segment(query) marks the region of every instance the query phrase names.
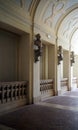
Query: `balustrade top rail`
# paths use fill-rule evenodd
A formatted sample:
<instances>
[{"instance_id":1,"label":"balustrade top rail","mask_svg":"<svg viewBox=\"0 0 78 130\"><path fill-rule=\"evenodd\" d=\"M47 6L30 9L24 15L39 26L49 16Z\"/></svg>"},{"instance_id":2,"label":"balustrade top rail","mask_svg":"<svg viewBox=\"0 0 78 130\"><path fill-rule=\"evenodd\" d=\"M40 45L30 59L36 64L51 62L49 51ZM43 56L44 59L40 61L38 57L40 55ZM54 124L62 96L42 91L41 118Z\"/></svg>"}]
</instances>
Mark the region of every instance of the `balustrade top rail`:
<instances>
[{"instance_id":1,"label":"balustrade top rail","mask_svg":"<svg viewBox=\"0 0 78 130\"><path fill-rule=\"evenodd\" d=\"M10 82L0 82L0 87L3 86L7 86L5 85L9 86L12 85L12 86L16 85L15 86L27 84L26 85L28 84L28 81L12 81Z\"/></svg>"},{"instance_id":2,"label":"balustrade top rail","mask_svg":"<svg viewBox=\"0 0 78 130\"><path fill-rule=\"evenodd\" d=\"M40 84L49 84L53 83L53 79L42 79L44 80L40 80Z\"/></svg>"}]
</instances>

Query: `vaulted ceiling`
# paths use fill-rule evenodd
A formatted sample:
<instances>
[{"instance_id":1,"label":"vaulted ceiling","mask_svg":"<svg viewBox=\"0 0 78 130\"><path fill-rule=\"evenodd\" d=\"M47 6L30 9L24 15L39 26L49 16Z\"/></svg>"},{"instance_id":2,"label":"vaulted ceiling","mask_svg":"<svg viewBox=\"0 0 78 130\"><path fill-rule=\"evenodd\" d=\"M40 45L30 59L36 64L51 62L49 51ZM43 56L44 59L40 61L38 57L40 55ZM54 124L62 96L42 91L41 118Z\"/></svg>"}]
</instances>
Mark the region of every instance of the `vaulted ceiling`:
<instances>
[{"instance_id":1,"label":"vaulted ceiling","mask_svg":"<svg viewBox=\"0 0 78 130\"><path fill-rule=\"evenodd\" d=\"M77 45L78 33L78 0L6 0L6 3L5 0L0 0L0 11L1 9L0 20L1 22L5 22L5 18L3 17L7 16L6 19L6 21L7 25L9 20L10 22L10 24L17 27L19 25L20 25L20 29L27 30L26 26L26 22L28 24L27 27L30 26L31 29L33 26L34 33L38 33L36 32L42 33L43 39L45 39L45 41L53 42L54 45L57 41L58 46L60 44L62 45L64 49L69 49L69 48L78 50L77 47L73 47ZM49 35L51 36L51 40L46 37ZM16 24L15 22L15 17L17 20ZM10 16L10 20L9 18ZM22 23L24 24L21 24Z\"/></svg>"},{"instance_id":2,"label":"vaulted ceiling","mask_svg":"<svg viewBox=\"0 0 78 130\"><path fill-rule=\"evenodd\" d=\"M59 45L60 44L64 44L62 45L66 48L69 48L70 47L70 43L75 44L72 42L75 41L74 39L75 37L77 41L78 35L78 30L77 32L78 28L78 0L41 0L36 11L35 18L35 23L36 23L40 26L42 26L42 28L48 30L52 35L53 36L57 38L58 38ZM73 41L71 40L73 39Z\"/></svg>"}]
</instances>

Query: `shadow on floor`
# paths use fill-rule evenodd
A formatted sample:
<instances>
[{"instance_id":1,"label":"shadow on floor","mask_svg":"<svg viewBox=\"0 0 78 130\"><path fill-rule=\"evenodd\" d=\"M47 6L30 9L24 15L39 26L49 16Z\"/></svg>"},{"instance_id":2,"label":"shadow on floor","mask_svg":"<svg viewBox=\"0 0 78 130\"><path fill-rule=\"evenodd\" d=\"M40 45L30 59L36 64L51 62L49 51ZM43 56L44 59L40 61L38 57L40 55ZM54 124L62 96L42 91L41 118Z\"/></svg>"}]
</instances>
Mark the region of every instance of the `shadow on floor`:
<instances>
[{"instance_id":1,"label":"shadow on floor","mask_svg":"<svg viewBox=\"0 0 78 130\"><path fill-rule=\"evenodd\" d=\"M45 104L45 105L36 104L25 106L21 108L18 109L18 110L5 114L1 116L0 117L0 124L2 124L15 129L18 130L78 130L78 111L74 111L67 109L69 110L57 108L55 107L53 107L49 104L59 104L57 105L61 104L63 106L67 105L67 106L71 107L70 106L74 107L74 110L77 106L78 108L78 98L70 97L69 97L65 95L66 96L56 96L51 98L47 100L45 100ZM43 103L44 103L44 102L40 102ZM9 128L8 130L10 130Z\"/></svg>"}]
</instances>

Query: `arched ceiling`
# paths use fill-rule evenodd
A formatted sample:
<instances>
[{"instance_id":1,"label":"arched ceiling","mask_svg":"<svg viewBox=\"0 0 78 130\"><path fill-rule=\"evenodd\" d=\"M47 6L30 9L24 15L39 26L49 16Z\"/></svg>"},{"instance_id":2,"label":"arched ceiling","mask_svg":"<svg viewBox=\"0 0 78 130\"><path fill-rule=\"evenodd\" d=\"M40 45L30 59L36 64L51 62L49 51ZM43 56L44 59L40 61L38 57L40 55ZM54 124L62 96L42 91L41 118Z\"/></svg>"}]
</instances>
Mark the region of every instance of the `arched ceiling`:
<instances>
[{"instance_id":1,"label":"arched ceiling","mask_svg":"<svg viewBox=\"0 0 78 130\"><path fill-rule=\"evenodd\" d=\"M63 45L66 49L66 44L68 44L67 46L67 50L70 46L71 41L72 43L72 37L76 35L78 35L77 31L78 27L78 0L41 0L39 4L35 14L34 23L40 27L41 27L41 29L49 31L47 32L53 35L56 39L58 36L59 41L57 42L61 41L60 44L64 44Z\"/></svg>"},{"instance_id":2,"label":"arched ceiling","mask_svg":"<svg viewBox=\"0 0 78 130\"><path fill-rule=\"evenodd\" d=\"M75 52L75 54L77 54L78 56L78 29L76 30L75 31L72 36L71 41L71 50Z\"/></svg>"},{"instance_id":3,"label":"arched ceiling","mask_svg":"<svg viewBox=\"0 0 78 130\"><path fill-rule=\"evenodd\" d=\"M40 1L41 0L10 0L12 1L8 0L6 1L12 2L12 5L14 2L15 5L22 8L26 13L27 15L27 13L33 18L35 11ZM6 0L2 0L4 1Z\"/></svg>"},{"instance_id":4,"label":"arched ceiling","mask_svg":"<svg viewBox=\"0 0 78 130\"><path fill-rule=\"evenodd\" d=\"M65 43L68 43L69 45L69 47L72 39L72 38L76 31L78 27L78 8L77 8L75 9L68 14L66 16L62 21L58 30L58 36L60 40L61 38L62 42L64 39ZM77 33L76 34L77 36Z\"/></svg>"},{"instance_id":5,"label":"arched ceiling","mask_svg":"<svg viewBox=\"0 0 78 130\"><path fill-rule=\"evenodd\" d=\"M69 46L71 42L73 47L75 45L74 44L73 42L76 41L71 39L75 39L78 35L78 4L78 0L11 0L7 0L7 4L9 1L9 4L14 5L11 8L11 11L12 9L14 13L15 11L15 9L17 10L18 9L18 18L20 13L21 18L24 18L24 22L25 21L32 26L34 22L34 29L35 31L35 27L38 31L36 32L34 31L34 33L41 31L40 33L42 33L43 37L44 40L55 44L57 39L57 43L62 45L64 49L66 49L73 48ZM15 5L19 7L21 8L15 8L14 7ZM5 0L0 0L1 1L5 3ZM49 40L49 38L51 38L53 38L50 41ZM6 7L9 7L10 9L9 5ZM21 12L22 10L22 14ZM48 36L50 37L48 38ZM8 8L7 9L8 11Z\"/></svg>"}]
</instances>

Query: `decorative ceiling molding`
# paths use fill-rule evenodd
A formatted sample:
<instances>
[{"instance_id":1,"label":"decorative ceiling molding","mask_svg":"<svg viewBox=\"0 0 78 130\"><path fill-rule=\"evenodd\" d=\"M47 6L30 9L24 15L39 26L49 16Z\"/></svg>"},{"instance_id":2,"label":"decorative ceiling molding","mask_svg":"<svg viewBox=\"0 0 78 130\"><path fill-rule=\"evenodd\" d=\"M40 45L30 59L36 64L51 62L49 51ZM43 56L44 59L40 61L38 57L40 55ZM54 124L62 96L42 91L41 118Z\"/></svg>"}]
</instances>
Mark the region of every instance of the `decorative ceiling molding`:
<instances>
[{"instance_id":1,"label":"decorative ceiling molding","mask_svg":"<svg viewBox=\"0 0 78 130\"><path fill-rule=\"evenodd\" d=\"M32 0L31 4L30 5L28 10L30 14L30 16L34 17L35 12L38 5L40 1L41 0Z\"/></svg>"},{"instance_id":2,"label":"decorative ceiling molding","mask_svg":"<svg viewBox=\"0 0 78 130\"><path fill-rule=\"evenodd\" d=\"M26 31L26 27L27 29L27 31L30 32L30 29L32 25L32 21L30 16L27 14L29 13L27 13L20 7L16 5L15 4L14 2L7 0L6 2L5 2L2 0L0 0L0 14L1 12L0 17L0 22L5 23L8 25L10 25L16 28L18 28L22 30ZM10 3L8 5L7 1Z\"/></svg>"},{"instance_id":3,"label":"decorative ceiling molding","mask_svg":"<svg viewBox=\"0 0 78 130\"><path fill-rule=\"evenodd\" d=\"M71 38L70 40L71 36L71 35L74 29L75 31L77 27L78 29L78 9L75 9L69 13L63 20L61 23L61 24L58 31L58 37L61 36L62 36L63 39L67 39L65 40L70 42Z\"/></svg>"},{"instance_id":4,"label":"decorative ceiling molding","mask_svg":"<svg viewBox=\"0 0 78 130\"><path fill-rule=\"evenodd\" d=\"M47 10L48 10L50 6L51 10L51 12L50 16L46 16L48 17L44 19L44 24L45 24L51 27L52 29L52 24L54 20L54 19L59 13L63 14L64 12L64 10L65 2L60 0L56 0L58 1L54 1L51 3L50 4Z\"/></svg>"},{"instance_id":5,"label":"decorative ceiling molding","mask_svg":"<svg viewBox=\"0 0 78 130\"><path fill-rule=\"evenodd\" d=\"M59 35L58 31L59 33L59 29L64 19L72 12L76 9L78 9L78 3L76 4L75 4L70 7L66 10L65 14L63 14L60 18L59 20L58 18L58 20L54 29L55 29L55 33L57 37ZM67 27L67 22L66 25ZM71 18L70 17L70 19L71 19Z\"/></svg>"},{"instance_id":6,"label":"decorative ceiling molding","mask_svg":"<svg viewBox=\"0 0 78 130\"><path fill-rule=\"evenodd\" d=\"M36 12L34 18L34 25L39 25L40 30L45 30L45 31L50 33L54 35L60 39L61 36L61 41L65 41L64 44L69 44L70 44L70 43L72 36L73 32L78 28L78 0L73 0L75 1L71 0L41 0L39 3L38 8L37 6ZM68 46L70 45L66 45ZM36 26L35 27L36 29ZM38 28L37 29L38 31Z\"/></svg>"},{"instance_id":7,"label":"decorative ceiling molding","mask_svg":"<svg viewBox=\"0 0 78 130\"><path fill-rule=\"evenodd\" d=\"M34 32L35 34L40 33L43 37L43 41L45 38L45 41L48 41L50 43L55 44L56 39L55 35L46 30L46 28L42 28L44 27L40 28L42 27L37 24L34 24ZM50 38L48 38L48 35L50 35Z\"/></svg>"},{"instance_id":8,"label":"decorative ceiling molding","mask_svg":"<svg viewBox=\"0 0 78 130\"><path fill-rule=\"evenodd\" d=\"M65 0L41 0L36 11L34 19L34 23L36 23L41 26L41 29L44 25L44 29L45 27L47 31L48 30L53 33L56 34L55 31L56 23L58 20L59 18L60 20L60 15L63 15L65 12L64 7L65 9L65 5L67 2L67 0L63 1Z\"/></svg>"}]
</instances>

